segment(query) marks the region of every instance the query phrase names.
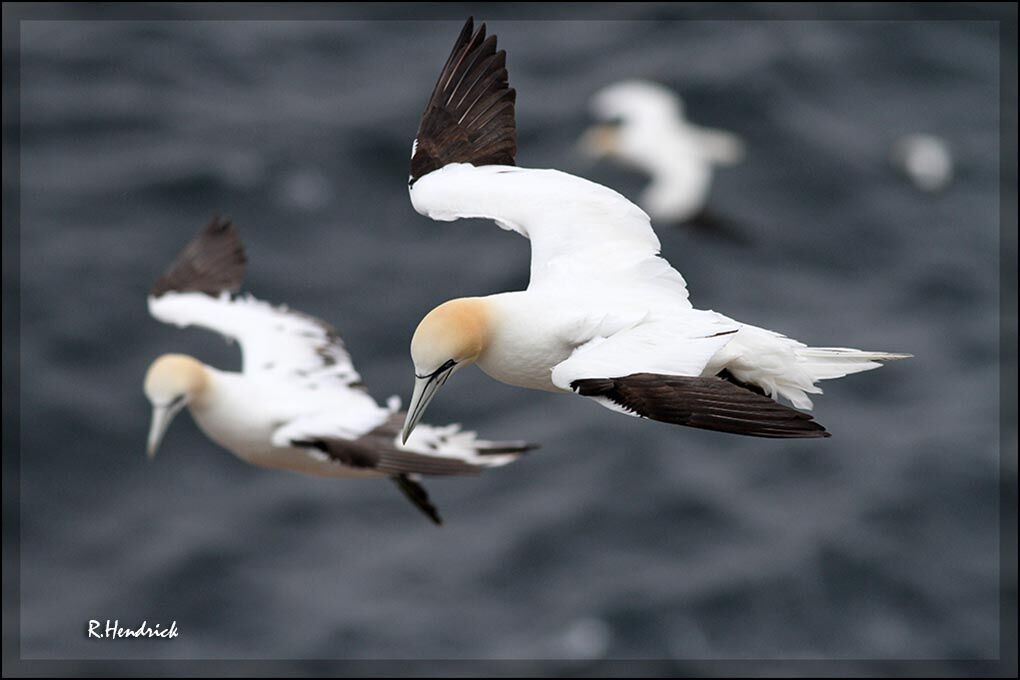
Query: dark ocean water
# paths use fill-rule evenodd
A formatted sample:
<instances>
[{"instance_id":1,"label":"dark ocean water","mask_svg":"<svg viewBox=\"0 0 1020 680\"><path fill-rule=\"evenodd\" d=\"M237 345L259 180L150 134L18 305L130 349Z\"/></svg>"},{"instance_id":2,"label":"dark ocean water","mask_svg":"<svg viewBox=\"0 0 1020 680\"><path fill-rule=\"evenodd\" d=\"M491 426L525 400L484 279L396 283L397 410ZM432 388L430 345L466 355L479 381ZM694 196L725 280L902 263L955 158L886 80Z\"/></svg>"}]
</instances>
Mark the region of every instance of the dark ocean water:
<instances>
[{"instance_id":1,"label":"dark ocean water","mask_svg":"<svg viewBox=\"0 0 1020 680\"><path fill-rule=\"evenodd\" d=\"M718 172L711 205L746 224L750 243L740 245L697 231L660 228L664 254L685 274L695 303L814 344L912 352L916 359L826 384L815 411L834 437L816 441L765 441L684 429L617 416L585 400L513 389L472 370L459 373L429 410L430 422L459 421L491 438L532 438L544 447L520 464L475 478L427 484L448 523L436 530L386 483L315 479L251 468L206 440L186 415L177 420L154 464L143 456L149 409L140 387L148 362L165 351L186 352L222 369L239 367L238 351L205 331L168 328L147 317L145 292L174 255L215 210L234 217L249 248L249 291L322 317L339 327L373 395L409 397L408 341L417 319L442 299L523 288L528 280L528 242L482 221L436 224L414 213L405 190L409 149L423 104L461 24L457 21L56 21L24 23L21 32L21 653L25 658L384 659L956 659L995 658L999 649L999 494L1016 494L1015 468L999 476L999 32L990 22L706 21L495 21L518 95L519 163L574 171L636 197L644 178L606 165L585 165L572 146L588 121L585 101L598 88L622 77L650 77L679 88L694 121L740 132L749 146L745 164ZM922 194L890 168L887 157L894 140L911 131L939 134L954 151L958 175L942 194ZM85 639L86 620L109 618L128 624L176 621L182 635L172 642L98 642Z\"/></svg>"}]
</instances>

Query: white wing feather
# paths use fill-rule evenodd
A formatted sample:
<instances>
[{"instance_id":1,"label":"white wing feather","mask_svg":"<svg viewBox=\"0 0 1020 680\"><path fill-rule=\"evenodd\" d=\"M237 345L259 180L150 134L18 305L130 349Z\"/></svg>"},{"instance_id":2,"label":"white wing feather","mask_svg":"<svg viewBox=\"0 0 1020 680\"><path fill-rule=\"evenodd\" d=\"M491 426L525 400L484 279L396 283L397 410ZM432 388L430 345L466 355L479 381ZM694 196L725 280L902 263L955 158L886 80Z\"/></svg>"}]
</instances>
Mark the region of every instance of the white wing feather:
<instances>
[{"instance_id":1,"label":"white wing feather","mask_svg":"<svg viewBox=\"0 0 1020 680\"><path fill-rule=\"evenodd\" d=\"M562 389L569 390L573 381L586 378L621 377L638 373L649 373L684 376L700 376L714 355L733 339L740 327L737 323L711 312L690 314L683 318L647 322L605 338L597 338L576 349L570 357L553 368L552 379L554 384Z\"/></svg>"},{"instance_id":2,"label":"white wing feather","mask_svg":"<svg viewBox=\"0 0 1020 680\"><path fill-rule=\"evenodd\" d=\"M196 292L172 292L156 297L150 296L148 301L150 313L158 320L180 327L197 326L213 330L240 343L243 355L243 373L250 376L267 375L300 383L332 384L347 387L357 386L361 380L339 337L330 326L310 316L258 300L250 295L232 298L226 293L216 297Z\"/></svg>"},{"instance_id":3,"label":"white wing feather","mask_svg":"<svg viewBox=\"0 0 1020 680\"><path fill-rule=\"evenodd\" d=\"M392 414L388 410L376 405L370 397L355 403L344 404L344 408L300 417L275 430L272 436L273 446L284 448L292 447L291 442L327 438L354 441L385 423Z\"/></svg>"},{"instance_id":4,"label":"white wing feather","mask_svg":"<svg viewBox=\"0 0 1020 680\"><path fill-rule=\"evenodd\" d=\"M694 136L700 149L701 155L707 161L721 165L735 165L743 160L745 153L745 145L740 137L728 131L704 127L690 126L690 131Z\"/></svg>"},{"instance_id":5,"label":"white wing feather","mask_svg":"<svg viewBox=\"0 0 1020 680\"><path fill-rule=\"evenodd\" d=\"M401 444L398 437L394 437L394 442L398 448L431 456L458 459L479 467L500 467L520 458L520 453L493 454L480 452L495 446L494 442L480 439L474 431L463 430L459 424L451 424L444 426L435 426L420 424L411 434L406 444Z\"/></svg>"},{"instance_id":6,"label":"white wing feather","mask_svg":"<svg viewBox=\"0 0 1020 680\"><path fill-rule=\"evenodd\" d=\"M531 240L531 278L529 289L558 286L568 281L575 286L610 286L618 284L669 306L690 308L685 281L681 275L659 256L660 243L651 227L647 214L617 192L598 184L557 170L520 168L512 166L474 166L467 164L449 164L419 179L410 190L412 203L419 213L442 222L469 217L494 219L500 227L516 231Z\"/></svg>"},{"instance_id":7,"label":"white wing feather","mask_svg":"<svg viewBox=\"0 0 1020 680\"><path fill-rule=\"evenodd\" d=\"M394 448L428 457L458 460L479 468L499 467L515 461L527 447L523 442L509 442L504 444L522 449L503 453L484 453L488 449L499 447L500 443L480 439L475 432L462 429L460 425L433 426L421 424L411 435L406 444L402 443L397 430L393 430L392 443ZM373 409L367 404L360 404L361 408L346 407L341 421L335 413L324 413L300 418L277 429L272 436L272 445L289 449L294 441L312 440L320 438L329 438L353 441L387 423L394 411L380 408ZM321 461L323 453L308 448L307 454Z\"/></svg>"}]
</instances>

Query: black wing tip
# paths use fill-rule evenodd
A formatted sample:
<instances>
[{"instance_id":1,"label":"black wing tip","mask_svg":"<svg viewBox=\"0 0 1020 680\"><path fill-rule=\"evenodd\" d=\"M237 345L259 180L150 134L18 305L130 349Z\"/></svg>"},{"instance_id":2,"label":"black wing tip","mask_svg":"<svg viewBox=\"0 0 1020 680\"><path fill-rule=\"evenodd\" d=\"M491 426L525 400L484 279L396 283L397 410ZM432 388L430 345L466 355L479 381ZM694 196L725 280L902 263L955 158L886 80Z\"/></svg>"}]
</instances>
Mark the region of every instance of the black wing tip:
<instances>
[{"instance_id":1,"label":"black wing tip","mask_svg":"<svg viewBox=\"0 0 1020 680\"><path fill-rule=\"evenodd\" d=\"M431 501L426 490L422 484L412 479L406 474L399 474L391 477L406 498L427 517L431 522L437 526L443 526L443 521L436 507Z\"/></svg>"},{"instance_id":2,"label":"black wing tip","mask_svg":"<svg viewBox=\"0 0 1020 680\"><path fill-rule=\"evenodd\" d=\"M474 165L514 165L516 161L515 90L509 86L505 50L498 50L495 34L486 37L486 26L483 22L475 31L473 17L469 17L459 35L427 103L419 126L414 153L412 157L409 182L411 186L424 175L452 163L468 163Z\"/></svg>"},{"instance_id":3,"label":"black wing tip","mask_svg":"<svg viewBox=\"0 0 1020 680\"><path fill-rule=\"evenodd\" d=\"M491 442L490 445L476 448L476 453L482 456L505 455L515 454L519 457L537 449L541 448L541 444L519 441L514 442Z\"/></svg>"},{"instance_id":4,"label":"black wing tip","mask_svg":"<svg viewBox=\"0 0 1020 680\"><path fill-rule=\"evenodd\" d=\"M572 381L571 388L582 396L606 398L637 415L662 422L742 435L769 438L825 438L832 435L809 414L781 404L771 398L740 384L718 377L692 377L645 373L637 373L615 378L589 378Z\"/></svg>"},{"instance_id":5,"label":"black wing tip","mask_svg":"<svg viewBox=\"0 0 1020 680\"><path fill-rule=\"evenodd\" d=\"M215 296L224 292L235 293L239 291L243 281L247 259L238 229L231 219L216 212L209 221L178 255L165 273L159 278L150 291L151 296L158 297L168 292L200 292Z\"/></svg>"},{"instance_id":6,"label":"black wing tip","mask_svg":"<svg viewBox=\"0 0 1020 680\"><path fill-rule=\"evenodd\" d=\"M380 454L371 447L361 446L357 441L339 440L332 440L325 438L314 438L306 440L291 440L290 444L296 447L313 448L325 454L335 461L355 469L371 469L380 470L388 466L380 465ZM411 473L403 472L390 472L389 476L407 499L437 526L442 525L443 521L436 507L431 501L427 492L422 484L411 477Z\"/></svg>"}]
</instances>

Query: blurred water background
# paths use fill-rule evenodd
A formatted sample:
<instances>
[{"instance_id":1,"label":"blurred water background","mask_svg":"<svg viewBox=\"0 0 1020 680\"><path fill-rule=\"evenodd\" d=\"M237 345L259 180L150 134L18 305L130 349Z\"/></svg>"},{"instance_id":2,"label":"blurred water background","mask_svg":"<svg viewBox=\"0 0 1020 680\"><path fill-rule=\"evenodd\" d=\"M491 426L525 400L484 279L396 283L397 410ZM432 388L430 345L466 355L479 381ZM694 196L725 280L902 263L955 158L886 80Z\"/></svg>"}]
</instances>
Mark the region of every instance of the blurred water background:
<instances>
[{"instance_id":1,"label":"blurred water background","mask_svg":"<svg viewBox=\"0 0 1020 680\"><path fill-rule=\"evenodd\" d=\"M239 368L238 350L206 332L165 327L146 315L146 291L183 244L218 210L235 218L249 247L248 290L335 323L375 397L410 393L408 341L418 318L442 299L522 288L528 283L528 241L479 220L440 225L414 213L406 195L408 160L419 114L463 21L34 21L21 26L21 653L25 658L322 659L975 659L999 654L999 495L1016 493L1015 467L999 476L999 35L996 23L975 21L790 21L761 9L757 20L658 20L660 8L614 9L634 20L526 21L479 13L507 50L511 81L518 91L519 164L573 171L636 197L645 178L606 164L587 165L573 147L588 121L587 100L599 87L624 77L652 77L681 91L693 121L736 131L749 145L744 164L717 173L710 206L746 224L745 245L693 230L659 228L664 253L687 278L694 303L814 344L913 352L917 358L826 385L815 411L834 437L816 441L767 441L678 428L618 416L584 400L510 388L474 370L460 372L429 410L430 422L459 421L489 437L535 439L544 447L519 464L480 477L427 483L447 526L430 526L388 483L314 479L248 467L204 438L186 414L176 422L154 464L143 456L149 409L140 389L146 365L163 351L187 352L219 368ZM922 194L888 165L889 150L900 135L925 131L945 138L957 160L955 181L942 193ZM86 620L111 618L129 624L176 621L182 635L173 641L87 641Z\"/></svg>"}]
</instances>

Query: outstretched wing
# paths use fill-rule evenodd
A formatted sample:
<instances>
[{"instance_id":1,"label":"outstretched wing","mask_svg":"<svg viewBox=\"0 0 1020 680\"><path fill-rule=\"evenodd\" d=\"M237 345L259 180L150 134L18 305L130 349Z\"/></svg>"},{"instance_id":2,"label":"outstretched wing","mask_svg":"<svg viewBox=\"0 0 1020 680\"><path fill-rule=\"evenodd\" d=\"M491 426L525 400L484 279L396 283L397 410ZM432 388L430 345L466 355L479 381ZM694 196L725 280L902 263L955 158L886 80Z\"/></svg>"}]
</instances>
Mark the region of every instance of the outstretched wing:
<instances>
[{"instance_id":1,"label":"outstretched wing","mask_svg":"<svg viewBox=\"0 0 1020 680\"><path fill-rule=\"evenodd\" d=\"M216 217L211 221L181 253L152 289L148 299L149 312L158 320L181 327L198 326L213 330L240 343L243 355L243 371L250 376L261 373L296 381L350 387L360 385L360 378L339 336L331 326L313 317L279 306L260 301L251 296L231 296L241 287L246 259L243 246L236 228L230 221Z\"/></svg>"},{"instance_id":2,"label":"outstretched wing","mask_svg":"<svg viewBox=\"0 0 1020 680\"><path fill-rule=\"evenodd\" d=\"M807 414L783 405L729 376L704 375L710 361L739 331L740 325L715 313L697 312L679 322L675 320L643 323L604 339L599 338L580 347L567 359L553 368L553 384L597 401L605 407L632 415L675 424L760 437L791 438L828 436L824 429Z\"/></svg>"},{"instance_id":3,"label":"outstretched wing","mask_svg":"<svg viewBox=\"0 0 1020 680\"><path fill-rule=\"evenodd\" d=\"M451 83L459 83L460 64L475 64L474 53L487 53L482 46L495 42L494 35L483 41L467 38L470 22L456 44L423 117L412 161L411 201L418 213L446 222L467 217L487 218L532 240L531 287L567 279L578 285L596 284L638 286L646 296L661 293L678 304L686 305L687 287L681 275L658 256L660 245L646 213L621 195L607 187L555 170L515 168L513 154L492 153L493 148L509 148L515 126L513 107L504 98L514 91L504 84L503 89L489 93L488 98L504 103L485 110L500 112L494 116L465 114L459 108L452 114L444 116L441 102L472 101L444 94ZM463 128L468 120L474 125L469 132Z\"/></svg>"},{"instance_id":4,"label":"outstretched wing","mask_svg":"<svg viewBox=\"0 0 1020 680\"><path fill-rule=\"evenodd\" d=\"M199 292L214 296L224 293L237 293L240 289L245 274L246 256L238 231L232 221L217 214L182 251L149 292L151 297L159 297L169 292Z\"/></svg>"},{"instance_id":5,"label":"outstretched wing","mask_svg":"<svg viewBox=\"0 0 1020 680\"><path fill-rule=\"evenodd\" d=\"M722 316L708 312L691 314L679 319L644 322L605 337L598 337L577 348L568 358L555 366L551 376L554 384L564 390L573 389L573 383L582 379L616 377L639 373L669 374L696 377L701 375L714 355L732 340L741 326Z\"/></svg>"},{"instance_id":6,"label":"outstretched wing","mask_svg":"<svg viewBox=\"0 0 1020 680\"><path fill-rule=\"evenodd\" d=\"M308 448L319 456L353 468L373 471L388 475L413 474L436 476L475 474L492 467L498 467L511 463L536 446L525 442L495 442L479 439L474 432L462 430L457 424L441 427L421 426L422 432L415 431L405 445L397 438L406 413L394 411L377 420L378 414L368 413L356 423L349 415L344 415L342 423L339 414L325 413L298 419L278 429L273 435L273 446Z\"/></svg>"},{"instance_id":7,"label":"outstretched wing","mask_svg":"<svg viewBox=\"0 0 1020 680\"><path fill-rule=\"evenodd\" d=\"M505 51L496 49L496 35L486 37L485 24L473 31L473 18L468 18L441 73L425 109L412 150L410 181L412 185L421 177L449 163L470 163L474 165L514 165L516 152L516 133L514 121L515 91L509 87Z\"/></svg>"},{"instance_id":8,"label":"outstretched wing","mask_svg":"<svg viewBox=\"0 0 1020 680\"><path fill-rule=\"evenodd\" d=\"M629 414L673 424L743 435L771 438L807 438L828 437L829 433L808 414L783 405L757 392L719 377L696 377L642 373L615 377L581 379L573 382L572 387L578 394L602 401L604 405Z\"/></svg>"},{"instance_id":9,"label":"outstretched wing","mask_svg":"<svg viewBox=\"0 0 1020 680\"><path fill-rule=\"evenodd\" d=\"M404 445L398 436L406 414L397 410L394 403L389 417L363 410L360 414L330 412L298 419L279 428L272 436L273 446L304 449L311 458L319 462L345 466L354 470L388 476L395 482L407 499L436 524L443 523L417 476L452 476L476 474L487 468L504 466L537 446L521 441L499 442L479 439L474 432L462 430L457 424L440 427L420 425Z\"/></svg>"}]
</instances>

